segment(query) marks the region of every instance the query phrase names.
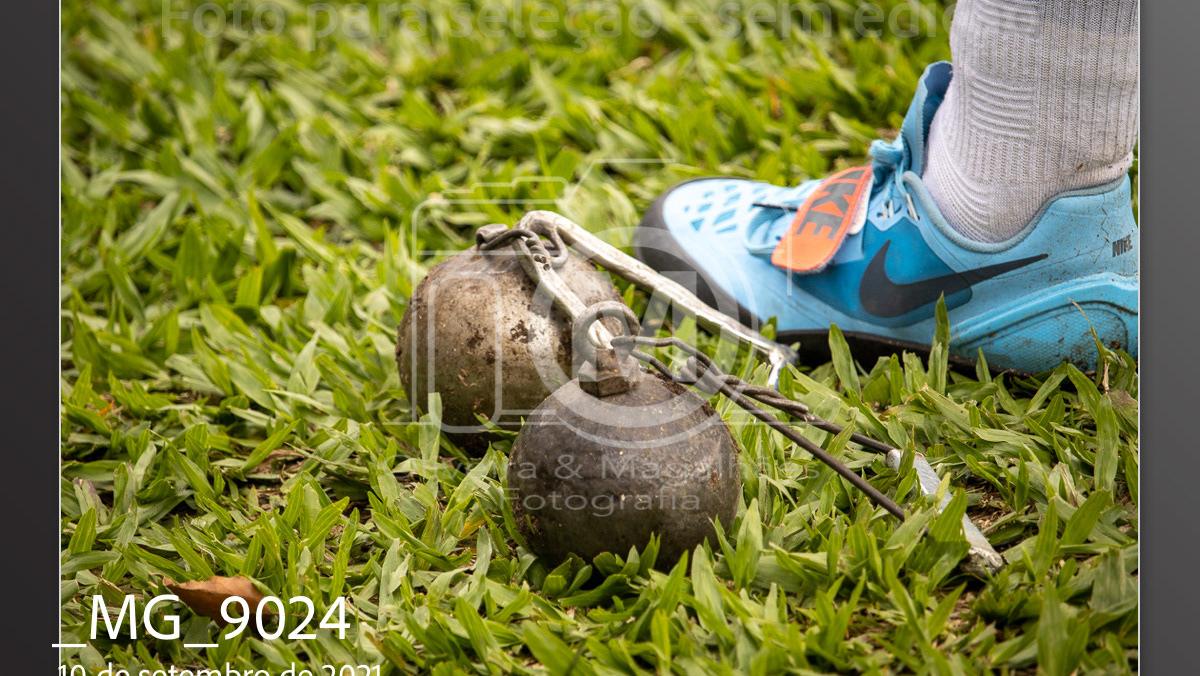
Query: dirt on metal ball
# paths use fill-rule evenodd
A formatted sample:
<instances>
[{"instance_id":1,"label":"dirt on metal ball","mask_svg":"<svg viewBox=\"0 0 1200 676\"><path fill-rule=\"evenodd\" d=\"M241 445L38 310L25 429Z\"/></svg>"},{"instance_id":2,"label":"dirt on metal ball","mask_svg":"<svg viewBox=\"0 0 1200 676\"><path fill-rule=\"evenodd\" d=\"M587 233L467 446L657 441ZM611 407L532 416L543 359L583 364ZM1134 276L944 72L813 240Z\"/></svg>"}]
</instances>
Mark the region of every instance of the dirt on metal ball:
<instances>
[{"instance_id":1,"label":"dirt on metal ball","mask_svg":"<svg viewBox=\"0 0 1200 676\"><path fill-rule=\"evenodd\" d=\"M491 436L481 428L476 413L504 428L517 429L520 420L562 384L572 379L571 322L545 294L540 294L509 246L483 252L476 247L445 259L433 267L415 289L398 329L396 356L401 382L413 406L423 410L430 392L441 394L443 432L470 454L482 455ZM585 304L617 300L621 297L607 276L573 252L556 272Z\"/></svg>"},{"instance_id":2,"label":"dirt on metal ball","mask_svg":"<svg viewBox=\"0 0 1200 676\"><path fill-rule=\"evenodd\" d=\"M529 547L556 565L573 552L587 562L604 551L625 557L633 545L643 552L653 533L661 537L656 567L666 570L707 538L715 544L714 517L727 527L733 522L742 489L735 442L726 425L707 402L683 386L635 365L636 378L631 390L596 397L597 383L587 392L576 379L555 391L530 417L512 447L507 479L516 524Z\"/></svg>"}]
</instances>

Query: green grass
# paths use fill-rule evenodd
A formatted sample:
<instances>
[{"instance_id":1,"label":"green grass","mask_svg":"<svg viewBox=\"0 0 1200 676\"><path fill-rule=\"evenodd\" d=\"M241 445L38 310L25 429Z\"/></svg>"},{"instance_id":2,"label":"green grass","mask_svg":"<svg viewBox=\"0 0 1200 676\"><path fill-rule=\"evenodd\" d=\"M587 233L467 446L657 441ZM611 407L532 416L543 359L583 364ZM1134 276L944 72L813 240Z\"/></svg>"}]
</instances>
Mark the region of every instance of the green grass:
<instances>
[{"instance_id":1,"label":"green grass","mask_svg":"<svg viewBox=\"0 0 1200 676\"><path fill-rule=\"evenodd\" d=\"M667 575L651 569L649 555L570 562L553 571L517 544L503 513L507 439L472 468L427 425L411 423L392 357L394 334L414 281L432 262L422 251L465 249L476 226L549 206L595 230L632 226L656 192L686 177L721 172L789 184L863 159L869 140L897 129L923 66L949 54L939 6L917 3L923 37L860 37L852 31L854 4L835 1L831 34L796 32L782 40L764 31L723 38L715 2L656 6L665 26L650 38L583 36L451 35L451 2L432 2L428 32L360 40L338 32L320 40L296 25L273 37L230 27L207 40L180 21L164 37L159 1L70 0L63 7L62 178L62 642L88 642L63 657L95 674L107 663L133 671L172 665L282 670L289 664L379 664L383 673L979 673L1129 673L1137 669L1137 369L1128 356L1104 350L1097 375L1065 366L1031 379L961 375L908 355L857 365L839 343L832 363L789 372L784 388L823 415L931 457L956 497L944 517L920 500L903 528L826 469L760 426L734 427L746 461L743 503L721 542L699 549ZM183 641L87 639L93 596L161 595L163 578L194 580L214 575L248 575L278 597L313 597L320 616L334 597L348 596L353 628L343 641L322 630L314 641L235 639L210 650L182 646L216 637L215 625L184 611ZM986 582L959 573L954 519L966 509L1010 562L1005 572ZM912 475L891 473L877 457L808 430L897 501L912 502ZM718 401L731 423L747 416ZM303 4L287 1L297 22L303 24ZM917 538L923 523L945 538Z\"/></svg>"}]
</instances>

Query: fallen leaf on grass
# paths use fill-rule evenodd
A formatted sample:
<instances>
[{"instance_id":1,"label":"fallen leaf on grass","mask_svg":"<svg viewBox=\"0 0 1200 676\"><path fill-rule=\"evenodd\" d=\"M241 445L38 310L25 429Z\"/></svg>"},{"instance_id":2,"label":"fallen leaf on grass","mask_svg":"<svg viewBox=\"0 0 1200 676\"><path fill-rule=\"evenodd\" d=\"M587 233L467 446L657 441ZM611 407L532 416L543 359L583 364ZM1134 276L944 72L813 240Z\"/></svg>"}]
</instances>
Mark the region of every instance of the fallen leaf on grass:
<instances>
[{"instance_id":1,"label":"fallen leaf on grass","mask_svg":"<svg viewBox=\"0 0 1200 676\"><path fill-rule=\"evenodd\" d=\"M229 623L221 615L222 604L230 597L239 597L245 600L251 614L257 614L264 596L259 592L250 579L241 576L233 577L214 576L206 580L187 582L176 584L169 578L163 578L163 585L168 589L197 614L214 620L222 627ZM262 612L266 615L274 615L277 613L268 605ZM241 611L230 608L230 616L238 616Z\"/></svg>"}]
</instances>

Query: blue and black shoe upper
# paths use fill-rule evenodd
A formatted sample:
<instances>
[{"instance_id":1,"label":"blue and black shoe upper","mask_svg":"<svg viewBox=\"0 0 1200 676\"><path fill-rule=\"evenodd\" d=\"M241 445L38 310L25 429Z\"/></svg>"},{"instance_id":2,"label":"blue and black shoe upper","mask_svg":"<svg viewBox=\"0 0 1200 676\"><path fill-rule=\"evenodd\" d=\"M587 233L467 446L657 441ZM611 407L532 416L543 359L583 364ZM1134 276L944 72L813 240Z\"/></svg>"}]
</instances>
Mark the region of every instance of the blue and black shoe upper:
<instances>
[{"instance_id":1,"label":"blue and black shoe upper","mask_svg":"<svg viewBox=\"0 0 1200 676\"><path fill-rule=\"evenodd\" d=\"M1137 354L1138 232L1132 213L1128 178L1090 189L1063 193L1048 201L1025 229L1010 240L994 244L965 239L946 222L920 179L929 127L953 75L949 62L932 64L923 75L899 137L893 143L874 142L868 193L860 216L842 233L832 256L818 267L798 270L780 263L781 242L789 238L792 254L818 241L795 236L803 225L803 209L829 198L829 183L814 179L792 188L736 178L697 178L675 186L654 201L634 236L635 254L643 261L685 284L693 284L700 298L749 325L775 316L780 341L800 343L802 354L824 355L828 328L834 323L855 342L873 344L887 354L897 349L927 350L933 336L936 301L944 295L951 324L951 352L960 359L972 360L981 347L990 364L1030 372L1051 368L1065 358L1084 368L1094 367L1097 357L1091 327L1107 345ZM838 205L825 205L821 213L840 214Z\"/></svg>"}]
</instances>

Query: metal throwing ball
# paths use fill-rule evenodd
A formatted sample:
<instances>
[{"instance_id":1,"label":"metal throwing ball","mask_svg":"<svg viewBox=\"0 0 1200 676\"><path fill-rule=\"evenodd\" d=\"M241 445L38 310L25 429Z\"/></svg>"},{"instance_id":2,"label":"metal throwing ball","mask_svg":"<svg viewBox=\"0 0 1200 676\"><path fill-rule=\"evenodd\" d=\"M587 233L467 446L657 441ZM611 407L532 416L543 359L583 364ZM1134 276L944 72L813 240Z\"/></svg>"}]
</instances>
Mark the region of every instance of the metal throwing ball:
<instances>
[{"instance_id":1,"label":"metal throwing ball","mask_svg":"<svg viewBox=\"0 0 1200 676\"><path fill-rule=\"evenodd\" d=\"M736 444L727 426L706 400L680 384L639 366L630 358L601 350L591 366L580 371L580 377L592 374L592 381L573 380L551 394L530 416L514 442L507 474L509 496L518 528L529 547L556 565L573 552L587 562L603 551L625 556L634 545L642 552L654 533L661 538L656 568L668 569L708 537L715 543L714 517L727 527L734 520L741 490ZM629 381L626 388L614 388L614 377ZM586 335L579 325L588 323L586 317L576 324L576 335Z\"/></svg>"},{"instance_id":2,"label":"metal throwing ball","mask_svg":"<svg viewBox=\"0 0 1200 676\"><path fill-rule=\"evenodd\" d=\"M441 394L443 432L470 454L482 455L490 438L475 416L481 414L502 428L517 429L520 419L572 376L571 326L568 317L543 294L535 294L536 286L523 269L517 256L509 246L483 252L475 247L438 262L415 288L398 329L396 356L401 382L413 406L424 409L429 392ZM573 252L556 272L586 305L621 298L610 280L584 259Z\"/></svg>"}]
</instances>

